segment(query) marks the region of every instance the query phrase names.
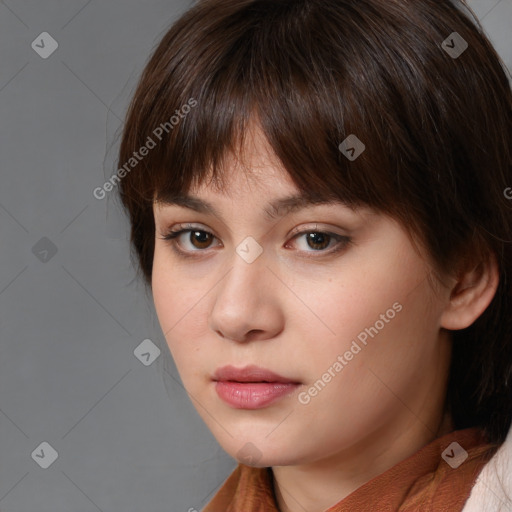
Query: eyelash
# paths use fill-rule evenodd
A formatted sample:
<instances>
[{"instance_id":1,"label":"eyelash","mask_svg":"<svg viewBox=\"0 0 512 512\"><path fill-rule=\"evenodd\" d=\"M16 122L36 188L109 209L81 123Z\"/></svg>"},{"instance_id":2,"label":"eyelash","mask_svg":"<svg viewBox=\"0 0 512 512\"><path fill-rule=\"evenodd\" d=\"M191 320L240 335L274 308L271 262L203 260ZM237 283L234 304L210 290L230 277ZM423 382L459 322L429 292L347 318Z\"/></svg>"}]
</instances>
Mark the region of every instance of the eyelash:
<instances>
[{"instance_id":1,"label":"eyelash","mask_svg":"<svg viewBox=\"0 0 512 512\"><path fill-rule=\"evenodd\" d=\"M177 247L177 239L181 234L195 232L205 233L212 236L215 240L215 235L208 231L192 225L186 225L186 228L179 224L178 229L170 229L160 238L165 241L171 243L173 249L179 256L184 258L191 257L193 258L198 257L191 254L192 253L201 253L206 251L209 249L197 249L193 251L185 251ZM299 252L317 252L322 254L322 256L335 254L346 248L352 243L352 239L349 237L329 232L317 230L305 230L294 234L292 239L294 239L307 234L319 234L326 235L337 242L333 249L329 250L323 250L301 251ZM311 258L311 256L306 257Z\"/></svg>"}]
</instances>

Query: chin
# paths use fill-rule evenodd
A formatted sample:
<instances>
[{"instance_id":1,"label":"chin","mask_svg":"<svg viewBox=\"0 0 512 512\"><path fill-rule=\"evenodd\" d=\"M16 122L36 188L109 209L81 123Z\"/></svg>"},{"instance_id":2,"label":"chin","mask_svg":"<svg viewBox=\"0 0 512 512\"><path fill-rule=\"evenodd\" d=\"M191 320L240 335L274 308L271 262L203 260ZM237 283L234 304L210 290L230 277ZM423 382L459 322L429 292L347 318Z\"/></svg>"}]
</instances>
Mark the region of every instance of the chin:
<instances>
[{"instance_id":1,"label":"chin","mask_svg":"<svg viewBox=\"0 0 512 512\"><path fill-rule=\"evenodd\" d=\"M232 457L239 462L245 465L257 468L276 466L282 466L293 465L297 463L296 450L291 450L287 453L281 448L270 446L268 442L247 439L234 447L231 442L229 446L223 446L224 450Z\"/></svg>"}]
</instances>

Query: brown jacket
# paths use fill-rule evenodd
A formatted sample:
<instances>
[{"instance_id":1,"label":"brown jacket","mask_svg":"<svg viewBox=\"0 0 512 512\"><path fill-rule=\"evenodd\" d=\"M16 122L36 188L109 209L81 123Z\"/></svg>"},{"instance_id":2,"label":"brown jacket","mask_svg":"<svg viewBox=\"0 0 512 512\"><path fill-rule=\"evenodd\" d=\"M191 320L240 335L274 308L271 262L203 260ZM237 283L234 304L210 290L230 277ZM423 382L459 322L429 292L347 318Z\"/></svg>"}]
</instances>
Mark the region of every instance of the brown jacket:
<instances>
[{"instance_id":1,"label":"brown jacket","mask_svg":"<svg viewBox=\"0 0 512 512\"><path fill-rule=\"evenodd\" d=\"M478 475L485 464L497 450L487 443L480 429L471 428L452 432L433 441L411 456L366 483L336 504L325 512L461 512ZM255 468L239 463L210 502L203 508L202 512L279 512L274 493L271 468Z\"/></svg>"}]
</instances>

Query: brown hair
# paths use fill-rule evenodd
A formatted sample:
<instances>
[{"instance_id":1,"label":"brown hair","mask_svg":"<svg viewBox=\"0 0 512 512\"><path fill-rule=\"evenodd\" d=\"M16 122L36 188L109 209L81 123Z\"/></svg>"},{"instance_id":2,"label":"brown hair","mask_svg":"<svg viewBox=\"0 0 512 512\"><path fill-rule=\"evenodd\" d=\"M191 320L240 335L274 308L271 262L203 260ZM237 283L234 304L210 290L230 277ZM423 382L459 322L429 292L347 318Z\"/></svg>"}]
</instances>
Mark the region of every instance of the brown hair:
<instances>
[{"instance_id":1,"label":"brown hair","mask_svg":"<svg viewBox=\"0 0 512 512\"><path fill-rule=\"evenodd\" d=\"M119 166L127 163L142 146L153 146L133 169L122 173L119 196L130 217L132 248L147 285L151 282L155 231L152 200L187 191L210 176L222 184L221 163L228 152L240 153L249 122L257 122L275 153L297 187L312 197L335 197L355 206L365 204L393 217L421 239L438 271L455 271L457 264L496 255L501 279L492 303L470 328L452 332L453 350L447 401L456 428L481 426L492 442L502 443L512 422L512 297L511 202L503 192L512 185L512 93L503 64L477 20L470 20L466 4L444 0L204 0L185 12L163 37L145 68L128 111L119 153ZM352 133L365 144L365 150L356 160L349 160L337 146ZM448 48L462 49L462 40L469 46L459 55L449 54Z\"/></svg>"}]
</instances>

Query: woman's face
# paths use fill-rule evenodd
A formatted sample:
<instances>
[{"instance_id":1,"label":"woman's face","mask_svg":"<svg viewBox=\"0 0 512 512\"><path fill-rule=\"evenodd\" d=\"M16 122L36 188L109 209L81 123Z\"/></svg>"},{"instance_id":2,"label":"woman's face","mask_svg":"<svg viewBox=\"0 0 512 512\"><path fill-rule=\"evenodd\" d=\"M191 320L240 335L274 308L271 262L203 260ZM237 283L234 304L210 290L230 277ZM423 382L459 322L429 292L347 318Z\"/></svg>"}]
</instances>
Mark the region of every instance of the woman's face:
<instances>
[{"instance_id":1,"label":"woman's face","mask_svg":"<svg viewBox=\"0 0 512 512\"><path fill-rule=\"evenodd\" d=\"M392 219L365 208L354 211L340 203L301 206L296 209L281 208L273 220L264 213L272 202L297 194L298 190L267 152L258 131L247 148L251 173L247 179L234 160L230 161L228 190L222 194L202 186L188 194L211 205L217 214L171 203L154 204L156 235L152 281L153 295L158 319L184 385L196 409L223 448L233 457L253 466L296 465L367 451L375 456L414 436L433 438L442 414L450 354L448 338L440 334L440 319L446 299L444 292L434 294L427 279L430 269L426 262L416 253L404 229ZM274 378L259 374L244 376L253 383L215 382L216 370L229 365L239 370L252 364L277 374L293 384L277 384ZM173 240L161 239L169 230L190 229Z\"/></svg>"}]
</instances>

